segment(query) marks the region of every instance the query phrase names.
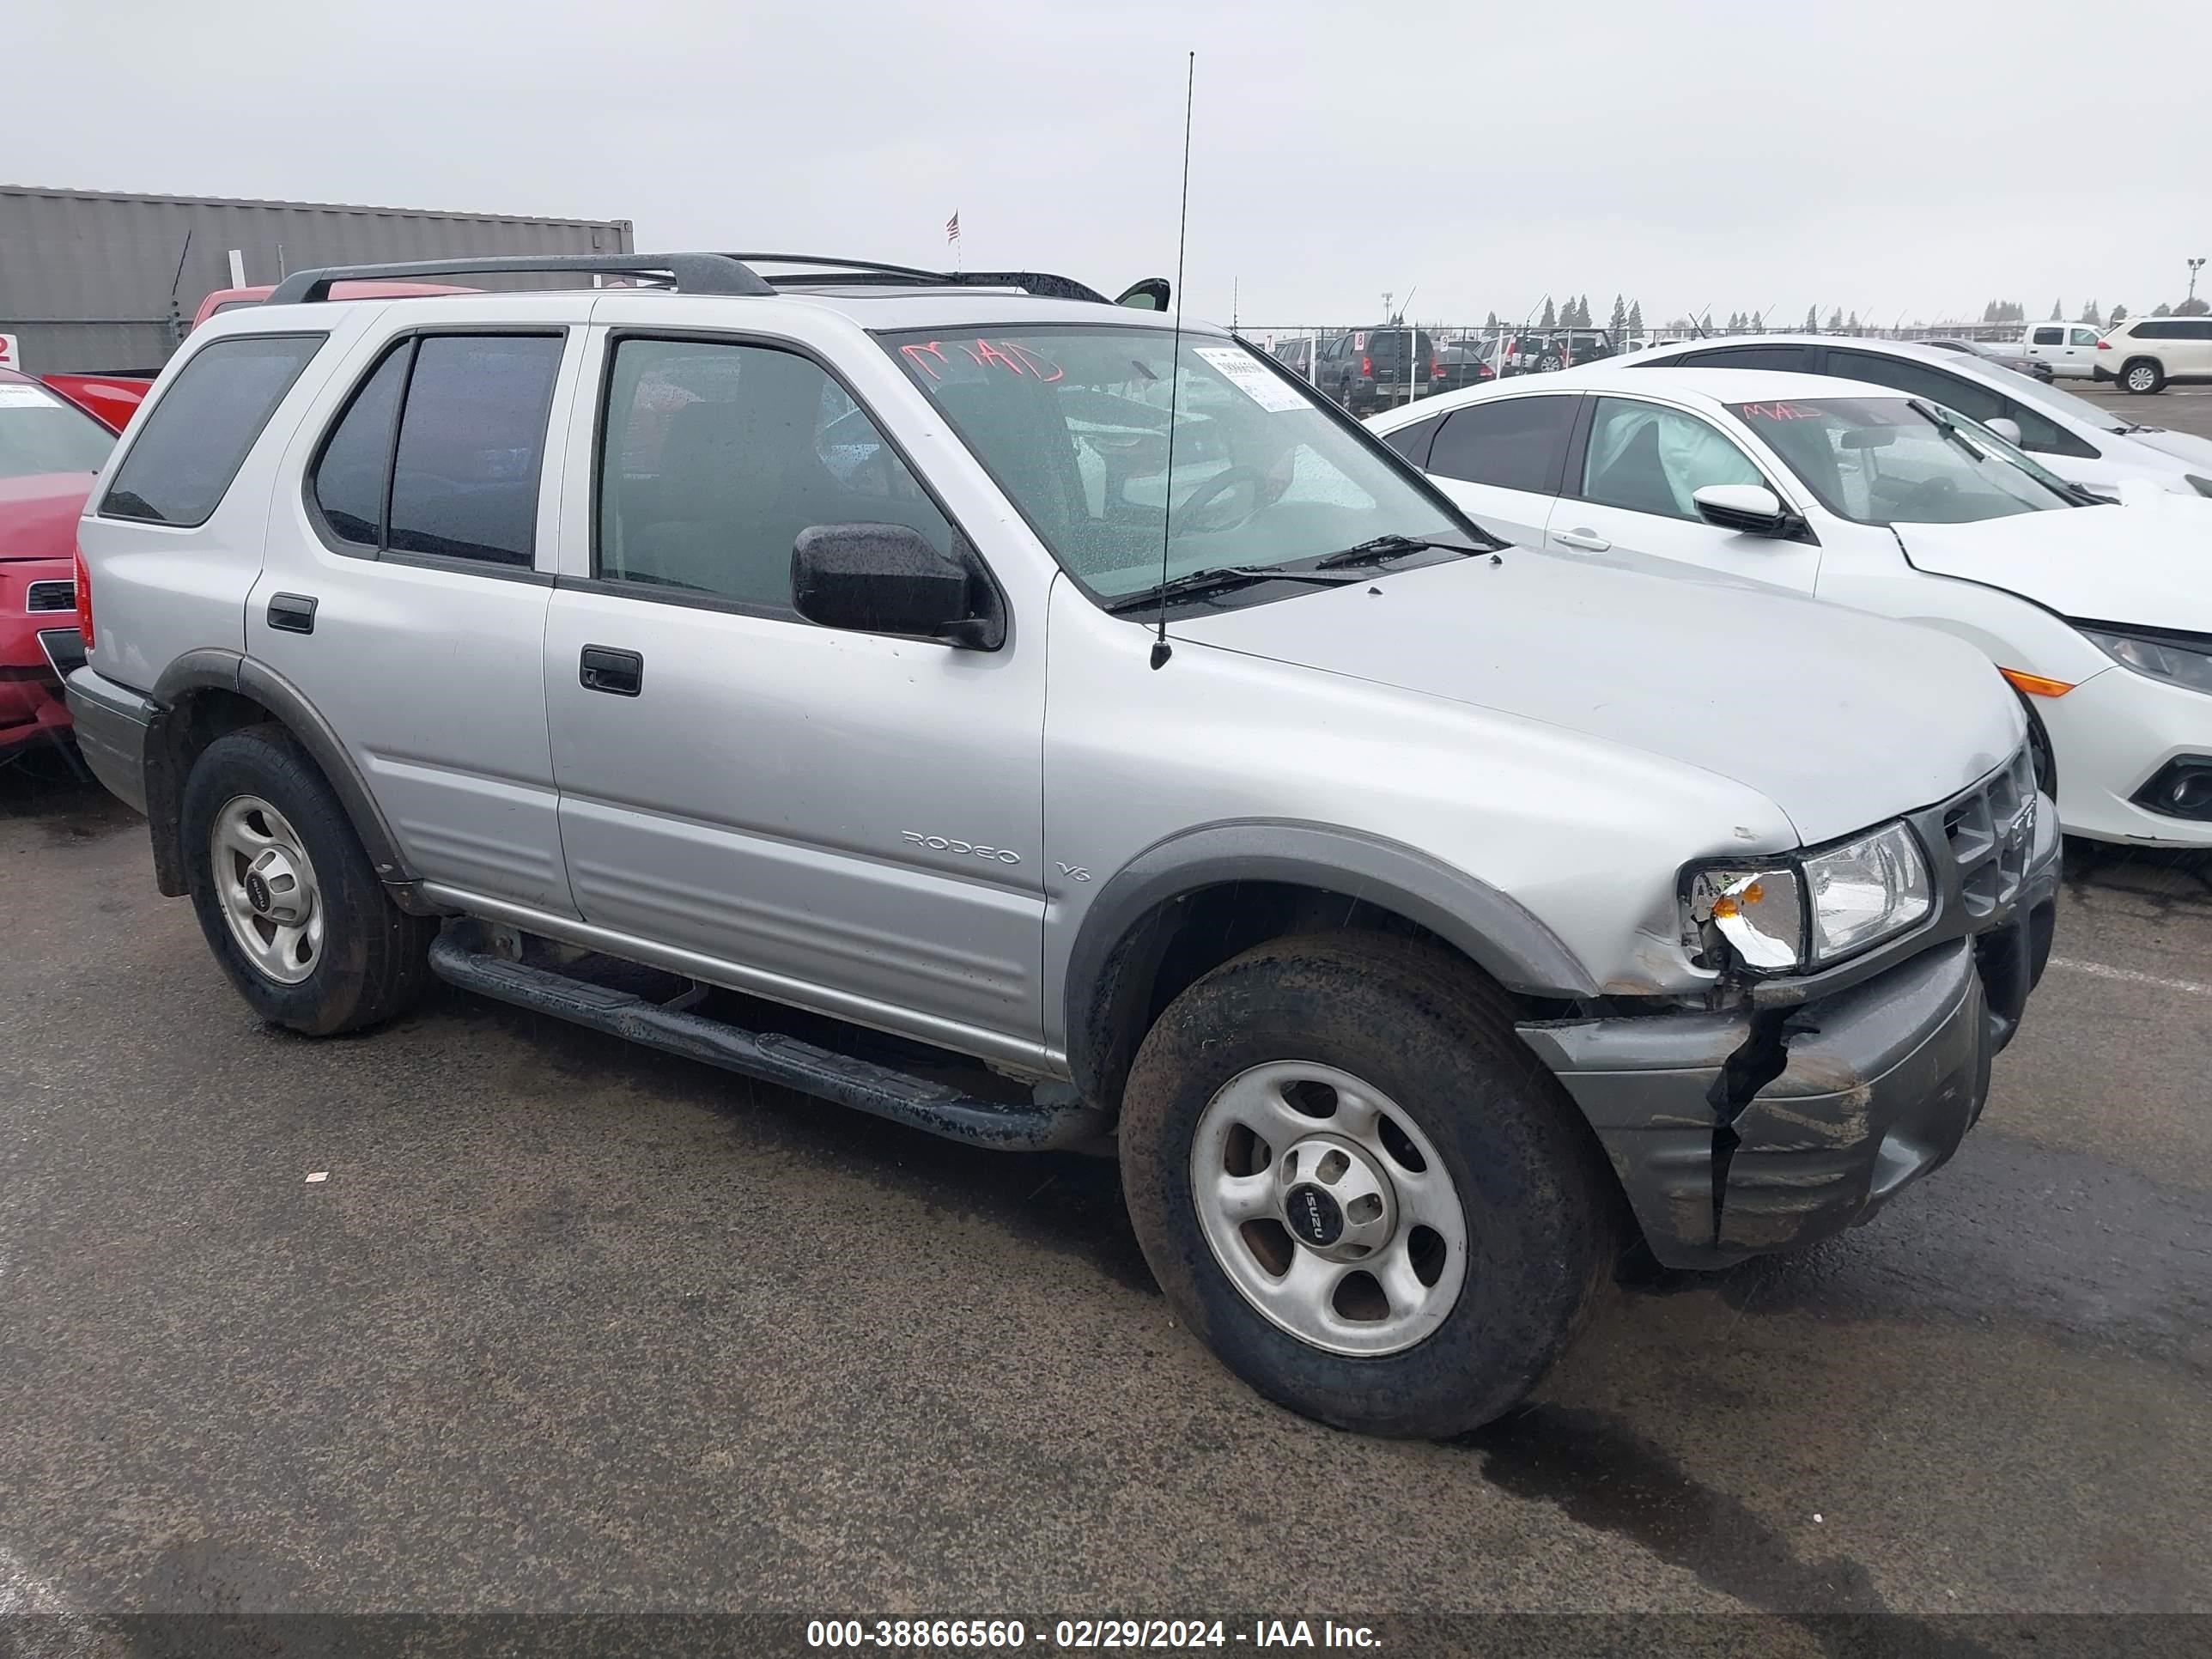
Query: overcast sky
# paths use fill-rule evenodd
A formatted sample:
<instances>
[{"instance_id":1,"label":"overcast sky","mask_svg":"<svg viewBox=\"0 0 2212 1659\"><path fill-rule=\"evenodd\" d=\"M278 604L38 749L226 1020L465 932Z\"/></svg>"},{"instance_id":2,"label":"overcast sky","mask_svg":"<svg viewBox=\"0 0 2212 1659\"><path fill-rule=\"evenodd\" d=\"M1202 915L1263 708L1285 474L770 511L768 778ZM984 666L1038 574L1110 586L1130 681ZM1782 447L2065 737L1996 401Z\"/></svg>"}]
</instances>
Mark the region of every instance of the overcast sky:
<instances>
[{"instance_id":1,"label":"overcast sky","mask_svg":"<svg viewBox=\"0 0 2212 1659\"><path fill-rule=\"evenodd\" d=\"M1523 10L1428 0L1384 9L1288 0L1247 6L1129 0L771 4L684 0L371 0L368 3L9 0L0 70L4 183L631 219L641 247L800 247L924 264L949 261L943 224L957 210L969 266L1054 268L1105 289L1174 269L1185 50L1198 52L1187 291L1195 312L1254 325L1368 320L1392 289L1425 320L1480 322L1586 290L1600 320L1622 290L1655 322L1705 306L1799 320L1814 303L1880 321L1955 316L2006 297L2045 317L2055 299L2146 309L2183 296L2185 256L2212 252L2212 8L2178 3L1850 0L1665 4L1615 0Z\"/></svg>"}]
</instances>

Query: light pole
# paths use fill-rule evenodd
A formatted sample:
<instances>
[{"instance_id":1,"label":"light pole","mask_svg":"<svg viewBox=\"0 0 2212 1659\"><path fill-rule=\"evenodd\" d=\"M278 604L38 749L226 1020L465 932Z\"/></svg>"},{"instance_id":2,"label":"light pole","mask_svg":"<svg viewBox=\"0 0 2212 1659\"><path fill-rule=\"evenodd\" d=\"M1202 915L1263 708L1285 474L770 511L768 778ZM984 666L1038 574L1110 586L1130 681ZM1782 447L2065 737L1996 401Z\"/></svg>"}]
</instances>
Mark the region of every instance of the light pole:
<instances>
[{"instance_id":1,"label":"light pole","mask_svg":"<svg viewBox=\"0 0 2212 1659\"><path fill-rule=\"evenodd\" d=\"M2193 301L2195 286L2198 271L2206 264L2206 258L2203 257L2187 258L2187 263L2190 272L2187 299Z\"/></svg>"}]
</instances>

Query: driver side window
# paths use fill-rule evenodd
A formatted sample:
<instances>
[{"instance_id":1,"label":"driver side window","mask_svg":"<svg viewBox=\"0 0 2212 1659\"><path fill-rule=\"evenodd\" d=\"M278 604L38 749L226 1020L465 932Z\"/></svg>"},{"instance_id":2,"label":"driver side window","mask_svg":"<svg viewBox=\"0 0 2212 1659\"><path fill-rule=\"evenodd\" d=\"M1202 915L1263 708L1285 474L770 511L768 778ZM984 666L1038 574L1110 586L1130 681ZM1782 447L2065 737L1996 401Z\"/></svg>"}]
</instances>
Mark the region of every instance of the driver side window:
<instances>
[{"instance_id":1,"label":"driver side window","mask_svg":"<svg viewBox=\"0 0 2212 1659\"><path fill-rule=\"evenodd\" d=\"M1765 485L1765 477L1732 441L1695 416L1633 399L1600 397L1595 402L1578 494L1587 501L1634 511L1698 521L1695 491L1711 485L1734 484Z\"/></svg>"},{"instance_id":2,"label":"driver side window","mask_svg":"<svg viewBox=\"0 0 2212 1659\"><path fill-rule=\"evenodd\" d=\"M954 542L951 525L864 410L815 362L795 353L758 345L626 337L614 346L600 445L594 573L602 578L793 616L790 573L794 541L804 529L826 523L890 523L910 527L949 556Z\"/></svg>"}]
</instances>

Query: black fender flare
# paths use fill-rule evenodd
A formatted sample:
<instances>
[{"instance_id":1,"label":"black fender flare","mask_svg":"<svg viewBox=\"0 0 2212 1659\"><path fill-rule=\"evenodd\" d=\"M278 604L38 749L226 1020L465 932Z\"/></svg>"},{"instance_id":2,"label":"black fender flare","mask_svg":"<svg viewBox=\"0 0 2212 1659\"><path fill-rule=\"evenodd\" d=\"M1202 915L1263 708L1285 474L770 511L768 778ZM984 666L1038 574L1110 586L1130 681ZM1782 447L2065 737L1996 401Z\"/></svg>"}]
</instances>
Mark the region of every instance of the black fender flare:
<instances>
[{"instance_id":1,"label":"black fender flare","mask_svg":"<svg viewBox=\"0 0 2212 1659\"><path fill-rule=\"evenodd\" d=\"M1139 854L1104 884L1085 913L1070 954L1062 995L1068 1059L1073 1080L1087 1098L1111 1103L1140 1035L1125 1030L1124 970L1143 954L1149 922L1181 896L1244 880L1301 886L1382 907L1420 926L1460 951L1509 991L1553 999L1577 1000L1599 996L1599 988L1565 943L1539 918L1504 891L1412 846L1362 832L1297 820L1252 819L1224 822L1176 833Z\"/></svg>"},{"instance_id":2,"label":"black fender flare","mask_svg":"<svg viewBox=\"0 0 2212 1659\"><path fill-rule=\"evenodd\" d=\"M333 788L361 840L379 878L389 887L403 887L416 879L394 832L335 730L301 690L270 668L237 652L205 647L181 654L162 674L151 694L155 713L149 729L146 750L148 814L153 834L158 883L163 893L183 893L180 809L184 782L180 744L170 724L178 705L197 690L217 690L244 696L268 709L308 754Z\"/></svg>"}]
</instances>

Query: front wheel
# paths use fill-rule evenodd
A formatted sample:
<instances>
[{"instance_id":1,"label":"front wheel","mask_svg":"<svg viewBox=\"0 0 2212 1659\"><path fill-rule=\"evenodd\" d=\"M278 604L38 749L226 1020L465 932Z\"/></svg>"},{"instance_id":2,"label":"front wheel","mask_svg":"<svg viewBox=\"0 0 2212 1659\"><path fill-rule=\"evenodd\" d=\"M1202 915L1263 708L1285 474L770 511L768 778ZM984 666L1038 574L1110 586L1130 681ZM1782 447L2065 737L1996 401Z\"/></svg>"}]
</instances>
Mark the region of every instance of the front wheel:
<instances>
[{"instance_id":1,"label":"front wheel","mask_svg":"<svg viewBox=\"0 0 2212 1659\"><path fill-rule=\"evenodd\" d=\"M186 780L181 811L189 891L208 944L238 990L261 1017L309 1035L327 1035L374 1024L404 1012L420 994L428 979L427 951L436 924L401 912L387 896L340 802L313 762L280 726L250 727L220 737L198 756Z\"/></svg>"},{"instance_id":2,"label":"front wheel","mask_svg":"<svg viewBox=\"0 0 2212 1659\"><path fill-rule=\"evenodd\" d=\"M1268 1399L1341 1428L1396 1436L1447 1437L1492 1419L1525 1396L1577 1330L1607 1261L1613 1212L1593 1146L1570 1103L1513 1036L1504 1013L1466 965L1436 946L1378 934L1291 938L1258 946L1200 979L1170 1006L1139 1049L1125 1093L1119 1138L1126 1194L1140 1244L1169 1301L1228 1367Z\"/></svg>"}]
</instances>

